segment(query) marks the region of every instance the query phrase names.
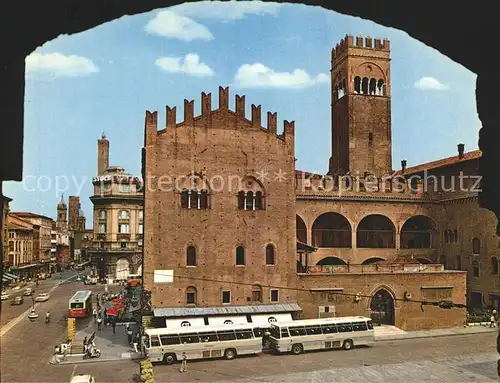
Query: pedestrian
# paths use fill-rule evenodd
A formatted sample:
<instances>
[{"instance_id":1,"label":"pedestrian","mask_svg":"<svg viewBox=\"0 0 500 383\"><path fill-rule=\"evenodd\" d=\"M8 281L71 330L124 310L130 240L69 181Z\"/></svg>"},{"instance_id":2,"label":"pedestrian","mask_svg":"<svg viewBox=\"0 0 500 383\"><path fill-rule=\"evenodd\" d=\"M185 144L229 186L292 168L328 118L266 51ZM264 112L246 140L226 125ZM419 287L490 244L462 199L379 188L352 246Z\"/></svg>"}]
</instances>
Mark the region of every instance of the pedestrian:
<instances>
[{"instance_id":1,"label":"pedestrian","mask_svg":"<svg viewBox=\"0 0 500 383\"><path fill-rule=\"evenodd\" d=\"M132 337L133 333L131 328L127 324L126 331L127 329L128 344L131 345L132 343L132 339L133 339Z\"/></svg>"},{"instance_id":2,"label":"pedestrian","mask_svg":"<svg viewBox=\"0 0 500 383\"><path fill-rule=\"evenodd\" d=\"M83 341L83 346L84 352L86 355L88 347L87 341L88 343L87 337L86 335Z\"/></svg>"},{"instance_id":3,"label":"pedestrian","mask_svg":"<svg viewBox=\"0 0 500 383\"><path fill-rule=\"evenodd\" d=\"M100 300L100 296L98 293L96 296L96 301L99 306Z\"/></svg>"},{"instance_id":4,"label":"pedestrian","mask_svg":"<svg viewBox=\"0 0 500 383\"><path fill-rule=\"evenodd\" d=\"M97 315L98 313L96 308L94 308L93 311L94 322L96 322L97 319Z\"/></svg>"},{"instance_id":5,"label":"pedestrian","mask_svg":"<svg viewBox=\"0 0 500 383\"><path fill-rule=\"evenodd\" d=\"M136 333L136 335L134 339L133 345L134 349L134 350L137 354L139 352L138 350L138 346L140 342L140 334L138 333Z\"/></svg>"},{"instance_id":6,"label":"pedestrian","mask_svg":"<svg viewBox=\"0 0 500 383\"><path fill-rule=\"evenodd\" d=\"M97 321L98 331L101 331L102 322L102 318L100 315L97 317Z\"/></svg>"},{"instance_id":7,"label":"pedestrian","mask_svg":"<svg viewBox=\"0 0 500 383\"><path fill-rule=\"evenodd\" d=\"M497 327L498 323L498 314L496 310L493 310L490 319L490 328L493 327Z\"/></svg>"},{"instance_id":8,"label":"pedestrian","mask_svg":"<svg viewBox=\"0 0 500 383\"><path fill-rule=\"evenodd\" d=\"M182 363L181 367L180 372L187 372L187 357L184 351L182 354Z\"/></svg>"},{"instance_id":9,"label":"pedestrian","mask_svg":"<svg viewBox=\"0 0 500 383\"><path fill-rule=\"evenodd\" d=\"M116 321L113 317L111 321L112 322L111 325L112 323L113 334L116 334Z\"/></svg>"}]
</instances>

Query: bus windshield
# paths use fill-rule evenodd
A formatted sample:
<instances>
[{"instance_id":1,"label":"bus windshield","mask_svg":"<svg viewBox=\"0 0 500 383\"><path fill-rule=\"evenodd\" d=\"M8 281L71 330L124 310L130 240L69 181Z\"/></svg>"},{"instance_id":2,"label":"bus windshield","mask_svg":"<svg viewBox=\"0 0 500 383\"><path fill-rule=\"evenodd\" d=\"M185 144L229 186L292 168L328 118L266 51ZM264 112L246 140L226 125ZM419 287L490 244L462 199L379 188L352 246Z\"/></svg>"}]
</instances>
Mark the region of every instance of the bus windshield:
<instances>
[{"instance_id":1,"label":"bus windshield","mask_svg":"<svg viewBox=\"0 0 500 383\"><path fill-rule=\"evenodd\" d=\"M84 303L71 303L71 306L69 306L73 309L83 309L84 305Z\"/></svg>"}]
</instances>

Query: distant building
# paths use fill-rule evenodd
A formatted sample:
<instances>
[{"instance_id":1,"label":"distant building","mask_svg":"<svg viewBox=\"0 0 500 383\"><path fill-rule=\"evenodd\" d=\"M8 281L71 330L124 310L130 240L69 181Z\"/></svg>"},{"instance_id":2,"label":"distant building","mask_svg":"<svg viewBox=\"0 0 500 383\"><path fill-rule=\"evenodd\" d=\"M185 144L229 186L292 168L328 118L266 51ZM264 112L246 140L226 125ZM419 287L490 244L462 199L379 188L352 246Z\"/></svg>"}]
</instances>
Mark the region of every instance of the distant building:
<instances>
[{"instance_id":1,"label":"distant building","mask_svg":"<svg viewBox=\"0 0 500 383\"><path fill-rule=\"evenodd\" d=\"M3 249L4 258L3 262L4 268L6 265L6 259L7 258L9 244L8 233L7 216L9 212L9 205L12 200L11 198L4 196L3 197L3 202L2 217L1 238L1 242Z\"/></svg>"},{"instance_id":2,"label":"distant building","mask_svg":"<svg viewBox=\"0 0 500 383\"><path fill-rule=\"evenodd\" d=\"M38 229L29 221L12 214L8 214L7 218L8 240L8 250L4 256L4 266L18 275L28 277L32 277L36 275L38 270L38 266L34 259L34 234Z\"/></svg>"},{"instance_id":3,"label":"distant building","mask_svg":"<svg viewBox=\"0 0 500 383\"><path fill-rule=\"evenodd\" d=\"M109 142L104 135L98 141L98 175L93 179L94 191L93 196L89 198L93 204L93 233L90 245L86 250L88 256L91 260L94 269L100 278L111 278L121 280L126 279L130 273L141 273L143 236L143 203L142 184L140 178L127 174L123 168L116 166L109 166Z\"/></svg>"},{"instance_id":4,"label":"distant building","mask_svg":"<svg viewBox=\"0 0 500 383\"><path fill-rule=\"evenodd\" d=\"M33 237L34 238L33 251L33 261L40 265L35 266L41 271L48 272L54 267L55 267L56 261L55 253L56 249L55 245L56 233L53 219L44 215L28 212L13 212L9 215L22 219L31 223L35 229Z\"/></svg>"}]
</instances>

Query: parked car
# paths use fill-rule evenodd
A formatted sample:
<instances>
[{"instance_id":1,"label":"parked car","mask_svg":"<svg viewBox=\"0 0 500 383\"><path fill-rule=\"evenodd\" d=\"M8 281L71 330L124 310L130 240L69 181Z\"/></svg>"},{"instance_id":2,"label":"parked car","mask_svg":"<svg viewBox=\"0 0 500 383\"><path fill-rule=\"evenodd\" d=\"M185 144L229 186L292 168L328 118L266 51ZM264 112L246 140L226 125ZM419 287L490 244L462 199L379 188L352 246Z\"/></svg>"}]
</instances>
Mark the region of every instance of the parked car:
<instances>
[{"instance_id":1,"label":"parked car","mask_svg":"<svg viewBox=\"0 0 500 383\"><path fill-rule=\"evenodd\" d=\"M87 285L96 285L98 281L98 278L95 276L89 276L91 275L87 276L85 280L84 279L84 284Z\"/></svg>"},{"instance_id":2,"label":"parked car","mask_svg":"<svg viewBox=\"0 0 500 383\"><path fill-rule=\"evenodd\" d=\"M26 296L30 296L34 293L33 292L32 288L28 287L24 290L23 295Z\"/></svg>"},{"instance_id":3,"label":"parked car","mask_svg":"<svg viewBox=\"0 0 500 383\"><path fill-rule=\"evenodd\" d=\"M24 300L23 296L18 296L13 299L11 304L14 305L19 305L23 304Z\"/></svg>"},{"instance_id":4,"label":"parked car","mask_svg":"<svg viewBox=\"0 0 500 383\"><path fill-rule=\"evenodd\" d=\"M4 300L8 300L10 296L6 292L2 292L1 296L1 300L4 301Z\"/></svg>"},{"instance_id":5,"label":"parked car","mask_svg":"<svg viewBox=\"0 0 500 383\"><path fill-rule=\"evenodd\" d=\"M50 296L48 293L40 293L35 299L36 302L44 302L48 300L49 300Z\"/></svg>"},{"instance_id":6,"label":"parked car","mask_svg":"<svg viewBox=\"0 0 500 383\"><path fill-rule=\"evenodd\" d=\"M84 375L83 374L79 375L73 376L70 382L71 383L95 383L95 380L93 376L89 375Z\"/></svg>"}]
</instances>

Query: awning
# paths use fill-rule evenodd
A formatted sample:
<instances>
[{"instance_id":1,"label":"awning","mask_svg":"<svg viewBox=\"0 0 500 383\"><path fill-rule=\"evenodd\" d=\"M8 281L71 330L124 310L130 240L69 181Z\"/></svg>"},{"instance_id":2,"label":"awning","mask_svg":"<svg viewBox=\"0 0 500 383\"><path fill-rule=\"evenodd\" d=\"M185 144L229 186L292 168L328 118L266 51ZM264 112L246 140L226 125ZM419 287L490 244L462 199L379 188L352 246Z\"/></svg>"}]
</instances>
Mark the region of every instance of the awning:
<instances>
[{"instance_id":1,"label":"awning","mask_svg":"<svg viewBox=\"0 0 500 383\"><path fill-rule=\"evenodd\" d=\"M275 314L257 315L253 315L251 316L252 320L252 324L255 325L265 327L269 327L273 323L279 323L288 322L293 320L292 315L288 313L286 314L281 313L277 313Z\"/></svg>"},{"instance_id":2,"label":"awning","mask_svg":"<svg viewBox=\"0 0 500 383\"><path fill-rule=\"evenodd\" d=\"M289 313L301 311L300 305L294 303L288 304L251 305L247 306L228 306L206 307L188 307L184 308L180 307L168 308L154 308L153 312L155 317L183 317L206 316L226 316L245 315L249 314L253 315L269 313Z\"/></svg>"},{"instance_id":3,"label":"awning","mask_svg":"<svg viewBox=\"0 0 500 383\"><path fill-rule=\"evenodd\" d=\"M167 319L166 322L166 327L169 328L174 328L195 327L197 328L205 326L204 318L200 317L189 317L187 318L183 318Z\"/></svg>"},{"instance_id":4,"label":"awning","mask_svg":"<svg viewBox=\"0 0 500 383\"><path fill-rule=\"evenodd\" d=\"M6 272L4 272L3 276L13 279L19 279L19 276L17 276L13 274Z\"/></svg>"},{"instance_id":5,"label":"awning","mask_svg":"<svg viewBox=\"0 0 500 383\"><path fill-rule=\"evenodd\" d=\"M246 316L215 316L213 317L209 317L208 322L209 320L209 325L216 325L235 324L248 324L248 321Z\"/></svg>"}]
</instances>

